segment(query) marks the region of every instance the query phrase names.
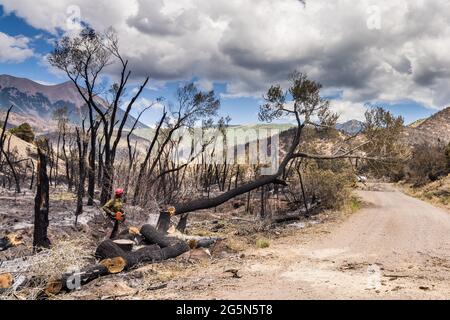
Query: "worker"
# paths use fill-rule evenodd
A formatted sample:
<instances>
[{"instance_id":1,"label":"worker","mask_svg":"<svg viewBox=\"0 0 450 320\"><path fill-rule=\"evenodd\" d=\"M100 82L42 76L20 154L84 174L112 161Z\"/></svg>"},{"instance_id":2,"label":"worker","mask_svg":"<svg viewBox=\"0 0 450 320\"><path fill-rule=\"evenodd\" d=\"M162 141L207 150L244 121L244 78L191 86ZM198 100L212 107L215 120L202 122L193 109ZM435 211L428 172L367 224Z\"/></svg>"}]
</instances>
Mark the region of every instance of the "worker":
<instances>
[{"instance_id":1,"label":"worker","mask_svg":"<svg viewBox=\"0 0 450 320\"><path fill-rule=\"evenodd\" d=\"M114 198L110 200L102 207L107 216L107 217L110 222L108 223L111 228L111 222L113 223L112 230L109 236L110 239L113 239L117 237L119 229L119 225L125 221L125 213L123 207L123 203L122 198L125 190L119 188L115 190Z\"/></svg>"}]
</instances>

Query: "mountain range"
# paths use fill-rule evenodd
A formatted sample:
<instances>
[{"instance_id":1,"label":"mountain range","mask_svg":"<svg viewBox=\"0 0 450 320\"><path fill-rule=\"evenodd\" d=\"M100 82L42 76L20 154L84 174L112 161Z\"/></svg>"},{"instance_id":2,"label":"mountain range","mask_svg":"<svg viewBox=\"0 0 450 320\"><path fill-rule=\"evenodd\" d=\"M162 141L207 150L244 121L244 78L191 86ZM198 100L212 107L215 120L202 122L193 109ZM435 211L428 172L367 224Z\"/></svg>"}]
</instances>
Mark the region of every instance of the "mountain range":
<instances>
[{"instance_id":1,"label":"mountain range","mask_svg":"<svg viewBox=\"0 0 450 320\"><path fill-rule=\"evenodd\" d=\"M10 106L15 105L10 117L9 125L17 125L28 121L37 133L46 133L53 131L55 123L51 121L53 112L58 108L67 107L69 112L69 121L75 124L79 124L81 118L86 117L87 109L84 102L73 83L67 82L55 85L46 85L24 78L20 78L9 75L0 75L0 113L4 113ZM405 127L404 134L399 138L411 145L425 143L450 143L450 107L438 112L426 119L421 119ZM335 125L338 130L344 133L353 135L361 131L364 124L356 119ZM145 124L138 122L136 134L145 138L148 134L148 128ZM135 119L130 115L124 128L129 128L135 123ZM277 129L286 130L292 125L278 125ZM107 102L99 98L100 105L106 108ZM119 107L118 114L119 120L125 113ZM249 126L236 126L247 128Z\"/></svg>"},{"instance_id":2,"label":"mountain range","mask_svg":"<svg viewBox=\"0 0 450 320\"><path fill-rule=\"evenodd\" d=\"M86 117L88 111L84 101L78 92L75 86L72 82L66 82L55 85L44 85L25 78L20 78L8 75L0 75L0 111L5 111L12 105L14 106L11 118L11 124L17 125L24 122L29 122L36 130L45 132L50 129L52 122L52 115L55 110L62 107L67 107L69 114L69 121L74 124L79 124L82 118ZM135 118L129 116L126 123L125 128L129 128L135 123ZM107 103L103 99L98 98L99 105L106 109ZM125 112L119 108L117 117L121 120ZM142 123L138 123L138 128L146 128L147 126Z\"/></svg>"},{"instance_id":3,"label":"mountain range","mask_svg":"<svg viewBox=\"0 0 450 320\"><path fill-rule=\"evenodd\" d=\"M350 120L344 123L340 123L336 124L336 129L341 131L347 134L354 135L352 134L356 134L362 131L364 123L358 120Z\"/></svg>"},{"instance_id":4,"label":"mountain range","mask_svg":"<svg viewBox=\"0 0 450 320\"><path fill-rule=\"evenodd\" d=\"M424 143L436 144L437 143L450 143L450 107L447 107L428 118L419 120L410 125L405 127L403 140L404 139L410 144L414 145Z\"/></svg>"}]
</instances>

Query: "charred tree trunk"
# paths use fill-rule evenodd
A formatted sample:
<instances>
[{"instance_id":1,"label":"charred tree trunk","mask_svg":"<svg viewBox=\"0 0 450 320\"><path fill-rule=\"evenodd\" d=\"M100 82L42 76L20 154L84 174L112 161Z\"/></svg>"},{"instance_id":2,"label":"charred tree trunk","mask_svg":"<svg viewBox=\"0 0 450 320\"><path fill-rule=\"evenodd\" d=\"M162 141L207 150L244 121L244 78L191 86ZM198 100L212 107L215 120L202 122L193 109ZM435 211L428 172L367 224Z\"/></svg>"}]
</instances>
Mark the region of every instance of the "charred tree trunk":
<instances>
[{"instance_id":1,"label":"charred tree trunk","mask_svg":"<svg viewBox=\"0 0 450 320\"><path fill-rule=\"evenodd\" d=\"M88 178L88 197L87 206L93 206L94 202L95 190L96 166L95 161L96 163L96 151L97 135L98 127L100 122L95 122L93 114L93 107L89 104L89 121L90 143L90 147L88 163L88 172L87 170Z\"/></svg>"},{"instance_id":2,"label":"charred tree trunk","mask_svg":"<svg viewBox=\"0 0 450 320\"><path fill-rule=\"evenodd\" d=\"M147 169L148 163L150 159L152 151L158 139L161 128L164 122L167 115L168 114L164 111L163 115L160 120L156 129L155 134L147 151L146 157L145 158L143 162L140 166L140 168L134 192L133 205L137 205L140 201L141 195L141 184L143 181L146 169Z\"/></svg>"},{"instance_id":3,"label":"charred tree trunk","mask_svg":"<svg viewBox=\"0 0 450 320\"><path fill-rule=\"evenodd\" d=\"M152 226L150 225L143 225L140 231L141 234L149 244L155 244L162 248L163 248L167 247L171 245L171 242L169 238L165 236L165 233L160 230L158 230Z\"/></svg>"},{"instance_id":4,"label":"charred tree trunk","mask_svg":"<svg viewBox=\"0 0 450 320\"><path fill-rule=\"evenodd\" d=\"M35 174L35 166L33 160L30 160L32 170L31 175L30 187L28 188L31 190L33 189Z\"/></svg>"},{"instance_id":5,"label":"charred tree trunk","mask_svg":"<svg viewBox=\"0 0 450 320\"><path fill-rule=\"evenodd\" d=\"M306 216L309 216L309 210L307 202L306 193L303 182L302 175L299 167L298 169L297 167L297 171L299 178L302 192L303 200L306 212Z\"/></svg>"},{"instance_id":6,"label":"charred tree trunk","mask_svg":"<svg viewBox=\"0 0 450 320\"><path fill-rule=\"evenodd\" d=\"M277 184L286 185L286 182L278 179L278 175L273 175L269 176L264 176L252 182L243 185L222 194L214 198L193 200L193 201L182 204L175 205L176 213L178 215L195 211L205 209L216 207L239 195L247 193L251 191L259 188L264 185L272 183Z\"/></svg>"},{"instance_id":7,"label":"charred tree trunk","mask_svg":"<svg viewBox=\"0 0 450 320\"><path fill-rule=\"evenodd\" d=\"M147 246L133 252L127 252L123 250L111 240L106 240L99 245L96 251L95 255L97 258L104 259L120 257L126 261L126 269L130 269L142 263L153 263L176 257L190 250L189 245L184 241L179 241L172 245L162 248L155 246Z\"/></svg>"},{"instance_id":8,"label":"charred tree trunk","mask_svg":"<svg viewBox=\"0 0 450 320\"><path fill-rule=\"evenodd\" d=\"M20 181L17 173L13 163L11 161L8 154L2 149L2 152L5 157L5 158L13 176L15 183L15 187L16 193L20 193L21 191L20 185Z\"/></svg>"},{"instance_id":9,"label":"charred tree trunk","mask_svg":"<svg viewBox=\"0 0 450 320\"><path fill-rule=\"evenodd\" d=\"M0 162L1 162L3 154L3 150L5 138L6 138L5 134L9 117L11 111L13 107L12 105L7 111L6 115L5 120L2 127L2 131L0 135Z\"/></svg>"},{"instance_id":10,"label":"charred tree trunk","mask_svg":"<svg viewBox=\"0 0 450 320\"><path fill-rule=\"evenodd\" d=\"M183 214L180 219L176 229L182 233L184 233L186 229L187 225L188 218L189 214Z\"/></svg>"},{"instance_id":11,"label":"charred tree trunk","mask_svg":"<svg viewBox=\"0 0 450 320\"><path fill-rule=\"evenodd\" d=\"M49 180L47 174L47 155L43 151L40 146L37 147L39 160L37 171L38 176L37 179L37 190L35 198L35 206L34 229L33 245L34 249L40 248L41 247L46 248L50 248L50 241L47 235L47 230L49 223L48 217L49 211Z\"/></svg>"},{"instance_id":12,"label":"charred tree trunk","mask_svg":"<svg viewBox=\"0 0 450 320\"><path fill-rule=\"evenodd\" d=\"M265 185L261 187L261 197L260 201L261 203L260 210L260 219L263 221L266 215L266 204L265 189Z\"/></svg>"},{"instance_id":13,"label":"charred tree trunk","mask_svg":"<svg viewBox=\"0 0 450 320\"><path fill-rule=\"evenodd\" d=\"M170 226L170 221L171 215L166 211L161 211L159 217L157 224L157 230L166 233Z\"/></svg>"},{"instance_id":14,"label":"charred tree trunk","mask_svg":"<svg viewBox=\"0 0 450 320\"><path fill-rule=\"evenodd\" d=\"M76 128L77 138L78 155L79 161L79 179L77 191L77 206L75 216L76 216L75 221L75 225L77 225L79 215L81 215L83 211L83 197L85 193L85 188L86 166L86 153L88 141L84 137L84 124L83 126L83 132L81 135L78 128Z\"/></svg>"},{"instance_id":15,"label":"charred tree trunk","mask_svg":"<svg viewBox=\"0 0 450 320\"><path fill-rule=\"evenodd\" d=\"M91 132L90 150L89 155L88 176L88 198L87 205L91 207L94 203L95 183L96 174L95 171L95 164L96 156L95 152L96 148L96 138Z\"/></svg>"}]
</instances>

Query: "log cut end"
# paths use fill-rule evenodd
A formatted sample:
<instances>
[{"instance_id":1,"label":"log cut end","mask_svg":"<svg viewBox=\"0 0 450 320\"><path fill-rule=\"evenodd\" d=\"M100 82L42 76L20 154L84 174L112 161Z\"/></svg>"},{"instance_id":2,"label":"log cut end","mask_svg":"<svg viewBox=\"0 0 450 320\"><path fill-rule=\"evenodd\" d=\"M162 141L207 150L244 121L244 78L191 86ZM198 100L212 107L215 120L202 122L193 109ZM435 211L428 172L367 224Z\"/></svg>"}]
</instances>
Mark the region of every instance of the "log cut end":
<instances>
[{"instance_id":1,"label":"log cut end","mask_svg":"<svg viewBox=\"0 0 450 320\"><path fill-rule=\"evenodd\" d=\"M58 280L54 279L48 282L46 287L45 290L44 290L47 295L56 295L61 292L61 291L63 287L62 280Z\"/></svg>"},{"instance_id":2,"label":"log cut end","mask_svg":"<svg viewBox=\"0 0 450 320\"><path fill-rule=\"evenodd\" d=\"M100 264L107 268L108 272L111 274L116 274L122 272L125 268L127 264L126 260L124 258L120 257L117 257L113 258L107 259L100 261Z\"/></svg>"},{"instance_id":3,"label":"log cut end","mask_svg":"<svg viewBox=\"0 0 450 320\"><path fill-rule=\"evenodd\" d=\"M140 235L140 233L139 228L135 227L130 227L128 230L130 234L135 235Z\"/></svg>"},{"instance_id":4,"label":"log cut end","mask_svg":"<svg viewBox=\"0 0 450 320\"><path fill-rule=\"evenodd\" d=\"M11 273L2 273L4 274L0 274L0 289L8 289L12 286L13 282L13 278L14 279Z\"/></svg>"},{"instance_id":5,"label":"log cut end","mask_svg":"<svg viewBox=\"0 0 450 320\"><path fill-rule=\"evenodd\" d=\"M132 251L134 245L134 241L126 239L117 239L119 240L114 240L113 242L118 245L121 249L127 252Z\"/></svg>"}]
</instances>

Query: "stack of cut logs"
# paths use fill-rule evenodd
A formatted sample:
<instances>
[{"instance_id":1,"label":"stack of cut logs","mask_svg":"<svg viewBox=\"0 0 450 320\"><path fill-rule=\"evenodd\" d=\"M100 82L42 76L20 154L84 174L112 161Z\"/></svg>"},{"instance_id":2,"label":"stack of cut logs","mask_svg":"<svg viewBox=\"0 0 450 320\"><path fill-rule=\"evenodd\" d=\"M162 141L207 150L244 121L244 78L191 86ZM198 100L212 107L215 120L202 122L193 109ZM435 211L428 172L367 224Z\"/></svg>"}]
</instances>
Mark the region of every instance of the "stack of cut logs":
<instances>
[{"instance_id":1,"label":"stack of cut logs","mask_svg":"<svg viewBox=\"0 0 450 320\"><path fill-rule=\"evenodd\" d=\"M182 235L177 236L173 235L167 235L163 232L150 225L144 225L139 231L135 228L131 228L126 234L122 234L119 240L106 240L100 243L96 250L95 255L100 261L98 264L86 267L78 272L68 273L64 274L58 279L50 280L45 292L49 295L52 295L73 290L82 285L86 284L95 279L105 275L119 273L123 271L131 269L141 265L153 263L176 257L195 248L208 247L221 238L203 238L189 237ZM137 244L136 251L132 248Z\"/></svg>"}]
</instances>

